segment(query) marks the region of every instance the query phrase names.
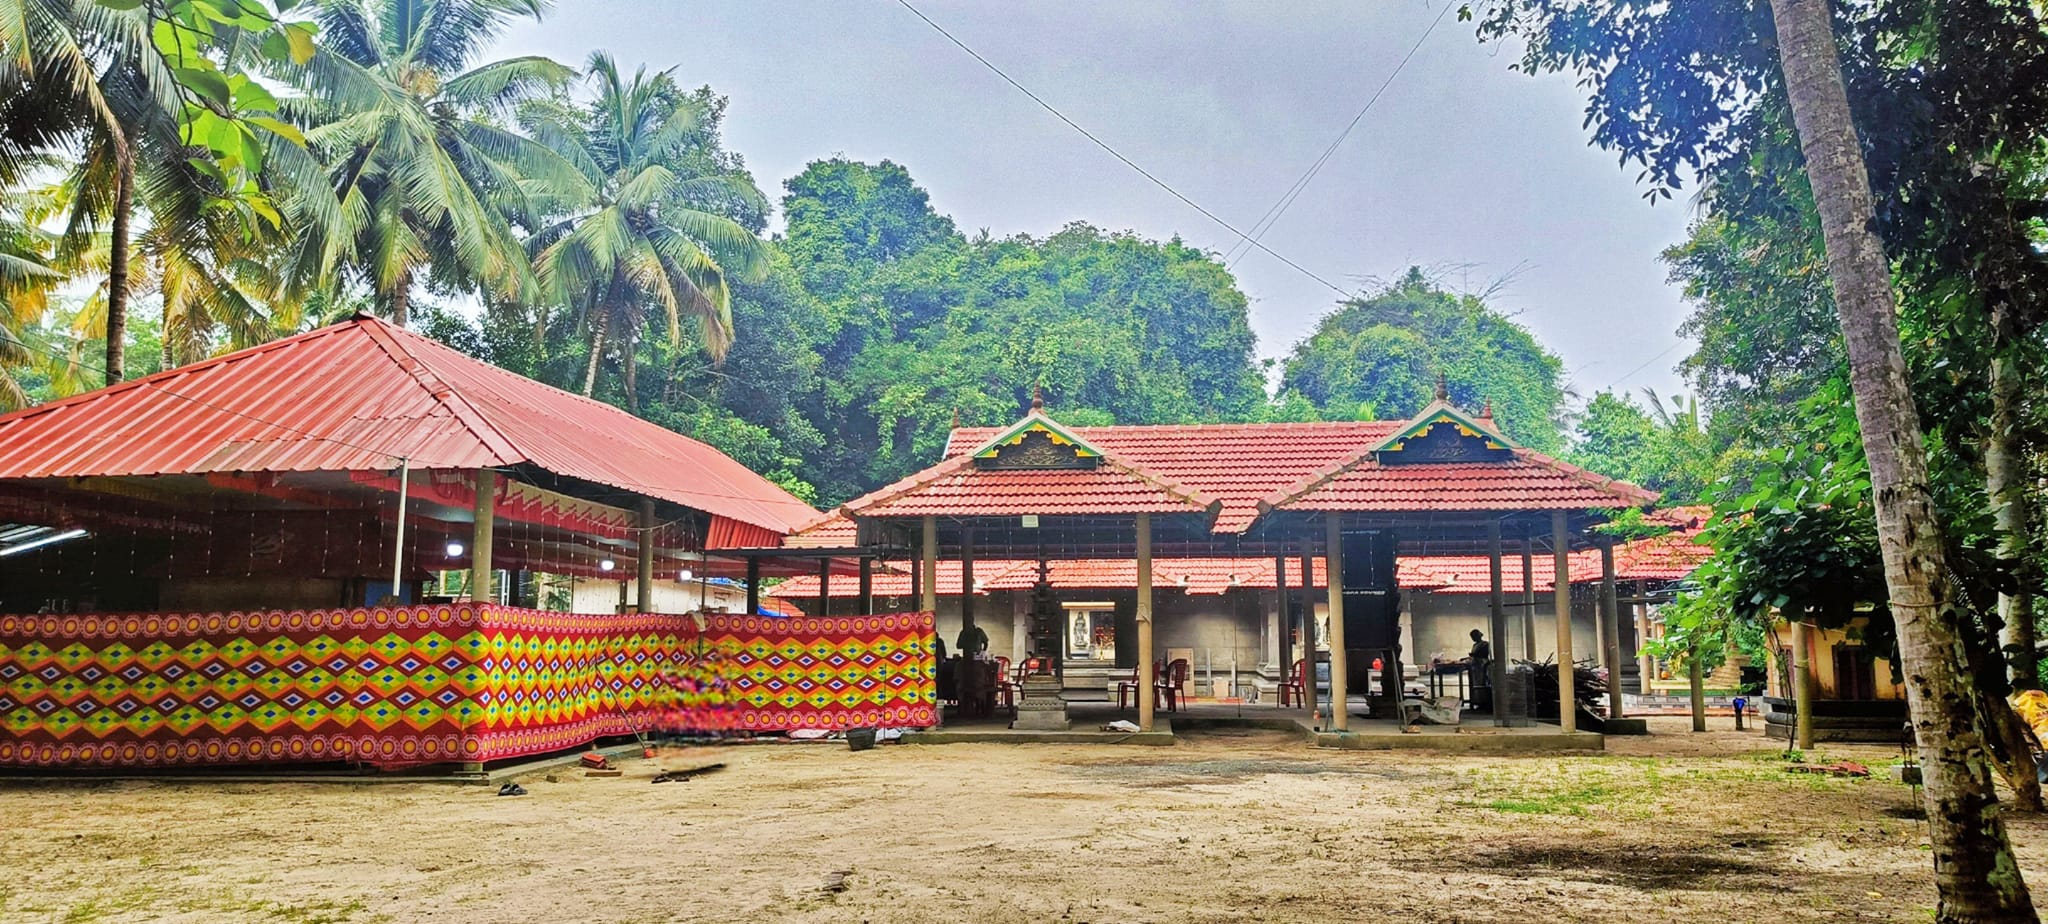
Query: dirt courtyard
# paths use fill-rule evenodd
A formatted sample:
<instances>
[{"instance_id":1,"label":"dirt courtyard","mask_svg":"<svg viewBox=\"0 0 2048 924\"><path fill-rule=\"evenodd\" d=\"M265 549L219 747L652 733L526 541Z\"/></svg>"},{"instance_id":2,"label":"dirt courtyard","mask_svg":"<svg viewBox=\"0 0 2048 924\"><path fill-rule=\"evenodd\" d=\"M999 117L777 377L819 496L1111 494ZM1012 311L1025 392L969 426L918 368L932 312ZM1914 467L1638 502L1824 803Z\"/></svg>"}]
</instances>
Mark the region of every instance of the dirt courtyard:
<instances>
[{"instance_id":1,"label":"dirt courtyard","mask_svg":"<svg viewBox=\"0 0 2048 924\"><path fill-rule=\"evenodd\" d=\"M561 769L522 778L531 795L500 799L490 787L435 784L0 783L0 921L568 922L783 921L813 922L1490 921L1620 920L1646 922L1926 921L1934 900L1926 841L1906 787L1882 778L1846 780L1791 773L1763 738L1726 731L1691 735L1680 720L1658 720L1650 738L1612 740L1605 755L1500 758L1316 750L1271 732L1190 735L1172 747L968 745L890 746L853 754L840 745L737 745L622 762L624 777L599 780ZM2048 889L2048 820L2027 816L2012 823L2023 866L2038 894ZM685 782L649 784L658 764L679 767L724 760L728 770ZM1897 756L1890 748L1830 747L1824 756L1858 758L1879 770Z\"/></svg>"}]
</instances>

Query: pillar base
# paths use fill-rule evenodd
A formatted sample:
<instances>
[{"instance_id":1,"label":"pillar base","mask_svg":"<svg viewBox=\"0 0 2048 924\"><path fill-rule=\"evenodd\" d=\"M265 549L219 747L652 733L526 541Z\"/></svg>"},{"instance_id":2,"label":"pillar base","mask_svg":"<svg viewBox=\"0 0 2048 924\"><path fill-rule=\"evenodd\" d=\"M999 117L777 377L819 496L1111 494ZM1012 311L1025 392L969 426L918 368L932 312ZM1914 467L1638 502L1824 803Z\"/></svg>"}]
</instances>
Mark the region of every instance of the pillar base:
<instances>
[{"instance_id":1,"label":"pillar base","mask_svg":"<svg viewBox=\"0 0 2048 924\"><path fill-rule=\"evenodd\" d=\"M1015 720L1011 725L1012 729L1038 731L1065 731L1071 728L1060 680L1051 674L1030 674L1023 682Z\"/></svg>"}]
</instances>

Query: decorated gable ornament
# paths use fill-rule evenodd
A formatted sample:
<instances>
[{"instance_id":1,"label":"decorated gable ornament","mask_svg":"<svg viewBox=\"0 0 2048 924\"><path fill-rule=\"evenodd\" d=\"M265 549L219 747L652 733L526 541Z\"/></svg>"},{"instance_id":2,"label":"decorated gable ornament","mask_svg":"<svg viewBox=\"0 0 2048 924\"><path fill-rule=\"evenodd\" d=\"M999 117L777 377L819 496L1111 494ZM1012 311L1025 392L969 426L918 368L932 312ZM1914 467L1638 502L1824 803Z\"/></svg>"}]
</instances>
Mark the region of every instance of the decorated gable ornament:
<instances>
[{"instance_id":1,"label":"decorated gable ornament","mask_svg":"<svg viewBox=\"0 0 2048 924\"><path fill-rule=\"evenodd\" d=\"M1514 457L1514 446L1488 422L1470 418L1446 402L1438 401L1416 416L1410 424L1374 448L1379 463L1390 465L1423 463L1488 462L1508 461Z\"/></svg>"},{"instance_id":2,"label":"decorated gable ornament","mask_svg":"<svg viewBox=\"0 0 2048 924\"><path fill-rule=\"evenodd\" d=\"M1102 458L1102 453L1042 414L1034 412L986 443L972 455L977 467L995 469L1082 469L1095 467Z\"/></svg>"}]
</instances>

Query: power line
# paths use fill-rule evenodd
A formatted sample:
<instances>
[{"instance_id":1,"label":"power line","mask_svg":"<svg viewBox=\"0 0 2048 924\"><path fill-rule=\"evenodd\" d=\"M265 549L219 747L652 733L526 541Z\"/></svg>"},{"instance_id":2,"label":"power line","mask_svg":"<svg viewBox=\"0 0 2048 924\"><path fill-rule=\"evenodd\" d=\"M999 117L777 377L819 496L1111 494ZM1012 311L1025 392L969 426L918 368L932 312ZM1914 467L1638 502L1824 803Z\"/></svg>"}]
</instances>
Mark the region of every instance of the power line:
<instances>
[{"instance_id":1,"label":"power line","mask_svg":"<svg viewBox=\"0 0 2048 924\"><path fill-rule=\"evenodd\" d=\"M1452 8L1453 4L1447 1L1441 10L1362 107L1339 134L1302 175L1253 226L1253 235L1249 242L1256 244L1281 218L1334 154L1400 74ZM1240 245L1234 245L1225 254L1226 268L1233 265L1248 249L1240 249Z\"/></svg>"},{"instance_id":2,"label":"power line","mask_svg":"<svg viewBox=\"0 0 2048 924\"><path fill-rule=\"evenodd\" d=\"M1254 247L1344 297L1351 297L1351 293L1266 246L1168 184L1069 117L920 11L907 0L897 0L898 3L981 64L1051 114L1128 167L1181 202Z\"/></svg>"},{"instance_id":3,"label":"power line","mask_svg":"<svg viewBox=\"0 0 2048 924\"><path fill-rule=\"evenodd\" d=\"M1615 379L1599 391L1609 391L1616 385L1626 380L1638 372L1682 346L1686 345L1686 341L1680 340Z\"/></svg>"}]
</instances>

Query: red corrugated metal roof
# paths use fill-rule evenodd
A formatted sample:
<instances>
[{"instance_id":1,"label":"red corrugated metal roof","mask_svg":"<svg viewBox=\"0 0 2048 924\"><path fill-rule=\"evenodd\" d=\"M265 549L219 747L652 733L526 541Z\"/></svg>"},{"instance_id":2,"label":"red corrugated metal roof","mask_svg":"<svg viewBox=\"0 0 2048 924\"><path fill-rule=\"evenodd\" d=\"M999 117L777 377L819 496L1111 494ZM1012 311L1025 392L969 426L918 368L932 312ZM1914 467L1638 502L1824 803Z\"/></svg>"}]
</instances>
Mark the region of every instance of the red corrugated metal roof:
<instances>
[{"instance_id":1,"label":"red corrugated metal roof","mask_svg":"<svg viewBox=\"0 0 2048 924\"><path fill-rule=\"evenodd\" d=\"M354 320L0 417L0 478L152 475L239 471L352 471L392 469L403 456L416 468L463 469L529 463L555 473L667 500L777 533L787 533L819 516L815 509L711 447L604 404L532 381L371 317Z\"/></svg>"}]
</instances>

